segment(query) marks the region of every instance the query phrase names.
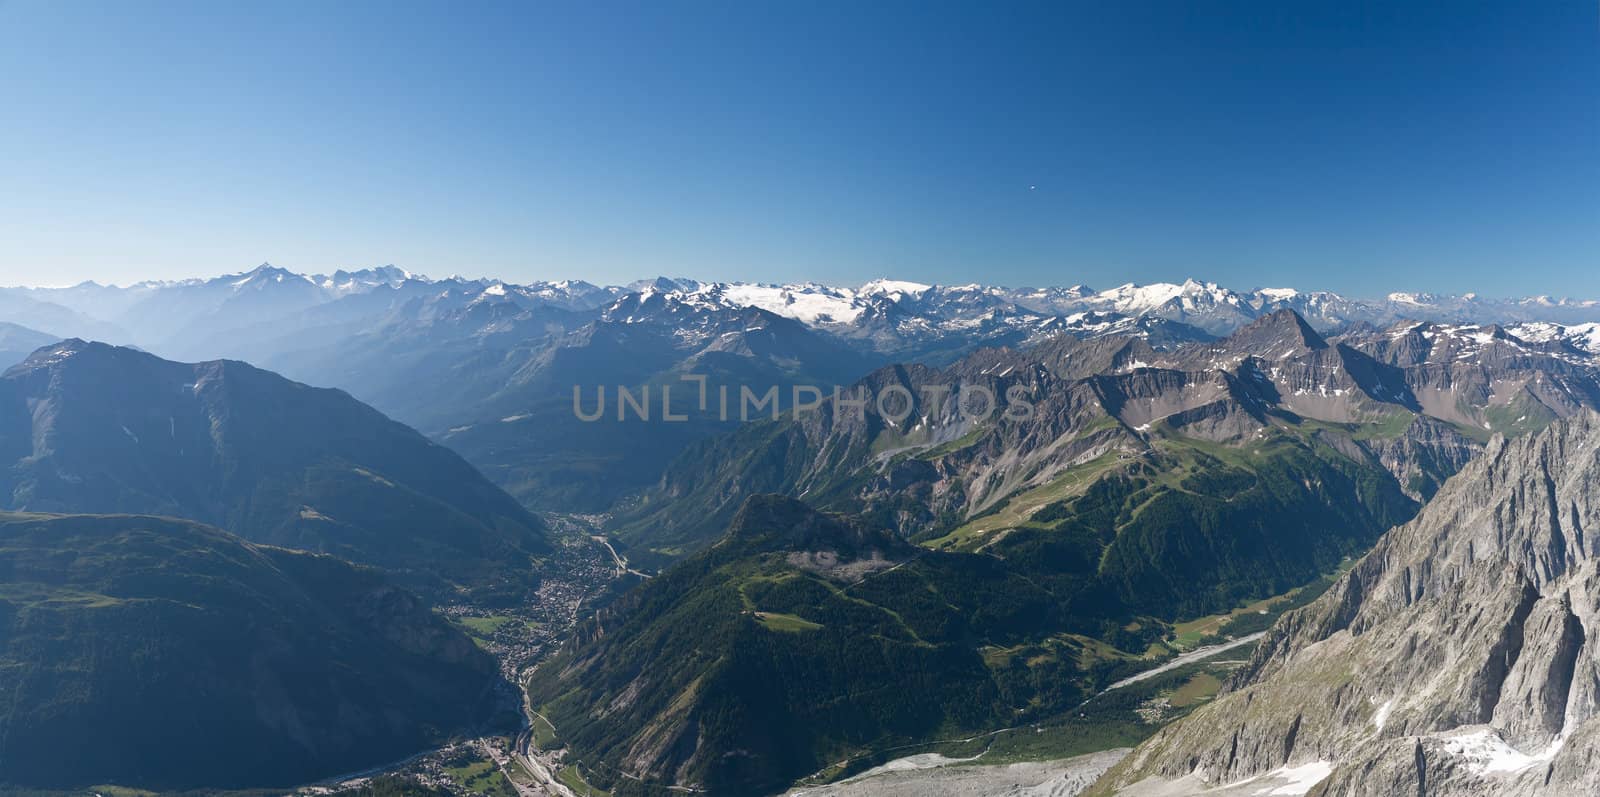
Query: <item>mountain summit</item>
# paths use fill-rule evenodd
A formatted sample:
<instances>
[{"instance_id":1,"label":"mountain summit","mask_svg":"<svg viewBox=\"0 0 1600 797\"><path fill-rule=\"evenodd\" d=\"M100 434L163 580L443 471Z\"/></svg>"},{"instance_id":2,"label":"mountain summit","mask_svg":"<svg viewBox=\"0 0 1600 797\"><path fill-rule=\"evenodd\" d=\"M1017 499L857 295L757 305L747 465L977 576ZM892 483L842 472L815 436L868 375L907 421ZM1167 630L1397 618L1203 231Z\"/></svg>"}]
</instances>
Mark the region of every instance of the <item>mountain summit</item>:
<instances>
[{"instance_id":1,"label":"mountain summit","mask_svg":"<svg viewBox=\"0 0 1600 797\"><path fill-rule=\"evenodd\" d=\"M1228 337L1223 345L1268 360L1274 360L1327 348L1329 343L1298 313L1290 309L1282 309L1265 316L1239 329Z\"/></svg>"}]
</instances>

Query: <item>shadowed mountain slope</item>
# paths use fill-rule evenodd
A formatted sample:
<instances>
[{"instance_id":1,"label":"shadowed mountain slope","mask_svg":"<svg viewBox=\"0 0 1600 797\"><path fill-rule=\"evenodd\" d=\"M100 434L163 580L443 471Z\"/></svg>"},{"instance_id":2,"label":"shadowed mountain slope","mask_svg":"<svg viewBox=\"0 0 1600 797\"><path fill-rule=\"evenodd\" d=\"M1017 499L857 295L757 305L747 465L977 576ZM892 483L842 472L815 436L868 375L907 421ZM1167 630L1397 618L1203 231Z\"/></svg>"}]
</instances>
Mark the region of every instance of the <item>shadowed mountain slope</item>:
<instances>
[{"instance_id":1,"label":"shadowed mountain slope","mask_svg":"<svg viewBox=\"0 0 1600 797\"><path fill-rule=\"evenodd\" d=\"M246 543L231 534L188 521L142 516L56 516L0 514L0 785L66 787L105 783L161 789L290 785L395 760L495 720L503 687L495 661L413 595L388 584L379 572L327 557Z\"/></svg>"},{"instance_id":2,"label":"shadowed mountain slope","mask_svg":"<svg viewBox=\"0 0 1600 797\"><path fill-rule=\"evenodd\" d=\"M308 387L239 362L173 363L136 350L71 340L39 351L0 378L0 502L9 509L56 512L157 514L188 518L222 527L253 541L326 553L395 570L434 588L455 584L486 593L523 594L532 577L533 560L547 549L540 522L458 456L339 391Z\"/></svg>"}]
</instances>

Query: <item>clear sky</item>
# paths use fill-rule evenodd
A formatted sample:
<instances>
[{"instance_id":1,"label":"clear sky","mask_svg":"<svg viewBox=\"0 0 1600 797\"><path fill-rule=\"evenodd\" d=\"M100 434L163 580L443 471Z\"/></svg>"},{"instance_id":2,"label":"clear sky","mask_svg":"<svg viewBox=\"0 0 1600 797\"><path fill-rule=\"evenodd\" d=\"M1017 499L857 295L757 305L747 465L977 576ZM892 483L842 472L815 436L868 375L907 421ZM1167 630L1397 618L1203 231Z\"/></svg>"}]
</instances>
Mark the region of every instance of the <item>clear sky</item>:
<instances>
[{"instance_id":1,"label":"clear sky","mask_svg":"<svg viewBox=\"0 0 1600 797\"><path fill-rule=\"evenodd\" d=\"M421 3L0 1L0 284L117 281L237 272L265 260L304 272L392 263L425 273L620 281L661 273L719 279L856 283L879 276L947 283L1112 285L1199 276L1240 288L1289 284L1371 295L1402 290L1600 296L1600 12L1592 0L1513 2L1146 2L929 4L879 2Z\"/></svg>"}]
</instances>

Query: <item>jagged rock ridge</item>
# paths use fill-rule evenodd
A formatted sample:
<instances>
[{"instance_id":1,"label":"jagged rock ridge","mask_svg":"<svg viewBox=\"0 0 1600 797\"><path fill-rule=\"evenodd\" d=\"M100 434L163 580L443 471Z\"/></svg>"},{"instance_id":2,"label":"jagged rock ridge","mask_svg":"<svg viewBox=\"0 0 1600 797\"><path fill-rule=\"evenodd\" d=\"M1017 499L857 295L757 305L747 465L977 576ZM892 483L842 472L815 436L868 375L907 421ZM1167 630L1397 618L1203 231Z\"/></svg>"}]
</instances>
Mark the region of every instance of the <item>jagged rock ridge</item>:
<instances>
[{"instance_id":1,"label":"jagged rock ridge","mask_svg":"<svg viewBox=\"0 0 1600 797\"><path fill-rule=\"evenodd\" d=\"M1319 601L1280 620L1218 701L1150 739L1096 786L1101 793L1150 794L1192 793L1277 772L1324 765L1330 771L1310 792L1317 795L1588 795L1600 788L1600 554L1600 415L1586 411L1533 437L1494 440L1482 456L1449 481L1417 519L1392 531Z\"/></svg>"}]
</instances>

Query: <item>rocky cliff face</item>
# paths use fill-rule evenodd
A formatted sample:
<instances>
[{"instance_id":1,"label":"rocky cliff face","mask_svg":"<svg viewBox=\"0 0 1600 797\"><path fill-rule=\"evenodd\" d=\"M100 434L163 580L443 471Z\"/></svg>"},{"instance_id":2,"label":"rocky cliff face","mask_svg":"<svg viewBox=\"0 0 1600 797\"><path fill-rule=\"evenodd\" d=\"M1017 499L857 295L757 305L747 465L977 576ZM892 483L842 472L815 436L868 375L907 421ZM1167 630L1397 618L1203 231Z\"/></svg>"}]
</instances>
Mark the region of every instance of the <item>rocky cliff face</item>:
<instances>
[{"instance_id":1,"label":"rocky cliff face","mask_svg":"<svg viewBox=\"0 0 1600 797\"><path fill-rule=\"evenodd\" d=\"M1535 436L1509 441L1497 437L1483 454L1444 486L1417 519L1390 532L1326 596L1279 621L1218 701L1152 738L1097 784L1098 793L1190 794L1220 787L1246 794L1250 783L1280 782L1284 773L1313 773L1301 782L1317 795L1578 795L1600 791L1600 570L1600 417L1586 411Z\"/></svg>"}]
</instances>

